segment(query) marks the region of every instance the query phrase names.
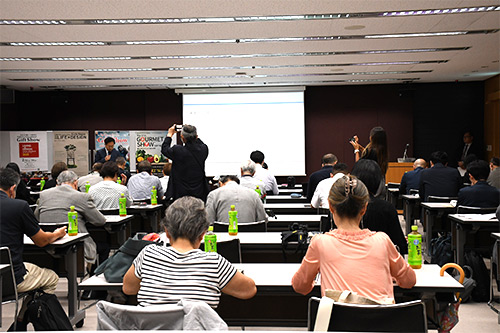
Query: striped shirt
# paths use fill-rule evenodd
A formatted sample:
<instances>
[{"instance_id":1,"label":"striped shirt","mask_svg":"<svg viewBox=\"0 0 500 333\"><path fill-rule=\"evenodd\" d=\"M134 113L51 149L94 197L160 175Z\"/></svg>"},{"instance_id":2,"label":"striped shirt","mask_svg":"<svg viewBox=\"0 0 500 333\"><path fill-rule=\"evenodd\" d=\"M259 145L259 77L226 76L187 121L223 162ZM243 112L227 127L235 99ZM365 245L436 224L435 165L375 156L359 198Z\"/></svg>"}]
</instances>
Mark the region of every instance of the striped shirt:
<instances>
[{"instance_id":1,"label":"striped shirt","mask_svg":"<svg viewBox=\"0 0 500 333\"><path fill-rule=\"evenodd\" d=\"M119 209L119 200L123 192L127 201L127 207L130 207L132 200L129 194L128 188L124 185L118 184L111 180L107 180L98 183L90 187L89 194L92 198L98 210Z\"/></svg>"},{"instance_id":2,"label":"striped shirt","mask_svg":"<svg viewBox=\"0 0 500 333\"><path fill-rule=\"evenodd\" d=\"M182 254L173 248L154 244L146 247L141 251L134 261L136 278L141 279L140 289L138 295L138 303L142 306L161 304L175 303L180 299L185 299L205 302L213 308L218 307L221 291L235 275L237 271L226 259L216 253L207 253L198 248Z\"/></svg>"}]
</instances>

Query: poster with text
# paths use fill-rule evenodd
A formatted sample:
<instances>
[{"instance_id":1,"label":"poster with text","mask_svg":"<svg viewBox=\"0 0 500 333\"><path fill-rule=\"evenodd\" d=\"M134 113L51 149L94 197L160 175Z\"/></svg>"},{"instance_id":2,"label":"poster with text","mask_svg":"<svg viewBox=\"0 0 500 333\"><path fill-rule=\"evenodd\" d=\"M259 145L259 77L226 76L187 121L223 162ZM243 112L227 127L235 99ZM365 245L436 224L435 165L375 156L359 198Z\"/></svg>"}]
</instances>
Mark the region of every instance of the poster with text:
<instances>
[{"instance_id":1,"label":"poster with text","mask_svg":"<svg viewBox=\"0 0 500 333\"><path fill-rule=\"evenodd\" d=\"M129 162L130 140L130 131L110 131L100 130L95 132L95 136L96 140L95 145L95 150L93 158L94 161L96 151L105 147L104 140L108 137L112 137L115 141L114 148L118 150L123 157Z\"/></svg>"},{"instance_id":2,"label":"poster with text","mask_svg":"<svg viewBox=\"0 0 500 333\"><path fill-rule=\"evenodd\" d=\"M48 153L47 132L38 131L32 132L23 131L23 132L14 131L10 133L11 162L17 163L22 171L45 171L49 170Z\"/></svg>"},{"instance_id":3,"label":"poster with text","mask_svg":"<svg viewBox=\"0 0 500 333\"><path fill-rule=\"evenodd\" d=\"M167 134L167 131L131 131L131 147L132 157L130 162L132 171L136 169L137 164L144 160L148 160L152 164L164 163L167 162L167 158L161 154L161 148Z\"/></svg>"},{"instance_id":4,"label":"poster with text","mask_svg":"<svg viewBox=\"0 0 500 333\"><path fill-rule=\"evenodd\" d=\"M88 138L88 131L53 131L53 141L54 163L63 162L67 164L69 170L73 171L79 176L87 175L89 171Z\"/></svg>"}]
</instances>

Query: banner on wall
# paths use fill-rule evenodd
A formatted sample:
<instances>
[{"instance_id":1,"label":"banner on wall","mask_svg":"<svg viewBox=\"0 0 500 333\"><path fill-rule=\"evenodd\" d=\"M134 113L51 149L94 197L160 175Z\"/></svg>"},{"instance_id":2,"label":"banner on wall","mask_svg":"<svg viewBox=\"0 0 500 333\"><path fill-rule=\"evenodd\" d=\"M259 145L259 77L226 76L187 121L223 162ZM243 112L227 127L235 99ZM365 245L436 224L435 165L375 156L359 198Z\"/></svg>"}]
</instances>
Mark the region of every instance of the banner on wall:
<instances>
[{"instance_id":1,"label":"banner on wall","mask_svg":"<svg viewBox=\"0 0 500 333\"><path fill-rule=\"evenodd\" d=\"M161 147L168 132L166 131L131 131L131 156L133 157L130 162L131 170L135 170L138 163L144 160L147 160L153 164L154 174L159 172L155 169L163 168L163 164L167 162L167 158L161 154Z\"/></svg>"},{"instance_id":2,"label":"banner on wall","mask_svg":"<svg viewBox=\"0 0 500 333\"><path fill-rule=\"evenodd\" d=\"M104 141L107 137L111 137L115 140L115 144L114 148L118 150L123 157L128 161L130 160L129 156L130 148L130 131L113 131L99 130L95 132L95 147L96 151L105 147ZM95 155L91 158L94 160Z\"/></svg>"},{"instance_id":3,"label":"banner on wall","mask_svg":"<svg viewBox=\"0 0 500 333\"><path fill-rule=\"evenodd\" d=\"M88 131L53 131L53 147L54 163L63 162L67 164L69 170L74 171L77 175L82 176L88 174L89 169L88 146L88 142L89 136Z\"/></svg>"},{"instance_id":4,"label":"banner on wall","mask_svg":"<svg viewBox=\"0 0 500 333\"><path fill-rule=\"evenodd\" d=\"M10 133L11 162L17 163L22 171L45 171L49 170L48 151L48 143L47 132L37 131L26 132L26 131L21 132L15 131Z\"/></svg>"}]
</instances>

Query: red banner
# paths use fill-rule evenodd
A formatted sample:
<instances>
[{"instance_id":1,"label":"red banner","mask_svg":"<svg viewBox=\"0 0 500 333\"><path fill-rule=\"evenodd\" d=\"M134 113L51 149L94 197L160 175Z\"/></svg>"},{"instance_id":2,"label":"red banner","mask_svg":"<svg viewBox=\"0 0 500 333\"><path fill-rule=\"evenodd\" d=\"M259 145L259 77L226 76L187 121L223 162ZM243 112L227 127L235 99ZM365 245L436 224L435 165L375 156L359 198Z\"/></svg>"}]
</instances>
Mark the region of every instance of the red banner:
<instances>
[{"instance_id":1,"label":"red banner","mask_svg":"<svg viewBox=\"0 0 500 333\"><path fill-rule=\"evenodd\" d=\"M39 156L39 143L37 142L30 142L28 143L24 142L20 142L19 145L19 157L22 158L38 158Z\"/></svg>"}]
</instances>

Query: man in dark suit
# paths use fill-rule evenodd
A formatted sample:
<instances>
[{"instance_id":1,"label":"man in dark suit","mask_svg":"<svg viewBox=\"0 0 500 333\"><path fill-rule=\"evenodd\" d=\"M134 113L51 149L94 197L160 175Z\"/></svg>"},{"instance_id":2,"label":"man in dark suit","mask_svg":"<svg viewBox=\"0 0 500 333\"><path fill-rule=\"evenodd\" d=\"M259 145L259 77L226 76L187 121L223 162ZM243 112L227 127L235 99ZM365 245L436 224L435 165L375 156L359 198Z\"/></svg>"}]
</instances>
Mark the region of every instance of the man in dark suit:
<instances>
[{"instance_id":1,"label":"man in dark suit","mask_svg":"<svg viewBox=\"0 0 500 333\"><path fill-rule=\"evenodd\" d=\"M411 189L419 189L420 182L421 172L426 166L426 161L423 159L417 159L413 165L413 170L405 173L402 178L399 189L400 194L409 194Z\"/></svg>"},{"instance_id":2,"label":"man in dark suit","mask_svg":"<svg viewBox=\"0 0 500 333\"><path fill-rule=\"evenodd\" d=\"M474 142L474 137L472 131L468 131L464 133L463 140L464 144L457 153L458 166L464 170L466 169L465 161L469 155L475 155L477 159L482 159L484 154L484 150L478 144Z\"/></svg>"},{"instance_id":3,"label":"man in dark suit","mask_svg":"<svg viewBox=\"0 0 500 333\"><path fill-rule=\"evenodd\" d=\"M431 154L430 163L432 167L421 171L421 177L419 189L419 194L423 201L428 201L428 196L456 197L461 184L460 174L457 169L448 167L446 166L448 162L448 156L446 152L436 151Z\"/></svg>"},{"instance_id":4,"label":"man in dark suit","mask_svg":"<svg viewBox=\"0 0 500 333\"><path fill-rule=\"evenodd\" d=\"M498 207L500 200L500 192L494 187L489 185L486 181L490 172L488 163L482 159L477 161L474 161L468 164L467 169L470 179L472 185L461 189L458 194L458 205L466 206L487 208L492 207Z\"/></svg>"},{"instance_id":5,"label":"man in dark suit","mask_svg":"<svg viewBox=\"0 0 500 333\"><path fill-rule=\"evenodd\" d=\"M206 201L209 190L205 175L205 162L208 156L208 146L201 141L198 137L196 127L191 125L183 125L180 134L181 139L184 144L177 144L171 147L172 137L177 131L175 124L170 127L163 143L161 153L173 161L172 165L171 174L169 179L167 192L165 195L166 199L175 199L185 196L193 196Z\"/></svg>"},{"instance_id":6,"label":"man in dark suit","mask_svg":"<svg viewBox=\"0 0 500 333\"><path fill-rule=\"evenodd\" d=\"M115 141L112 137L108 137L104 140L105 146L105 147L101 149L100 149L96 152L95 157L94 163L104 163L108 161L116 161L117 157L121 156L118 150L114 149Z\"/></svg>"},{"instance_id":7,"label":"man in dark suit","mask_svg":"<svg viewBox=\"0 0 500 333\"><path fill-rule=\"evenodd\" d=\"M323 156L321 162L321 169L311 174L309 178L309 182L307 188L307 199L310 203L313 196L317 186L321 181L330 177L330 175L333 171L332 167L338 162L337 158L334 154L328 153Z\"/></svg>"}]
</instances>

